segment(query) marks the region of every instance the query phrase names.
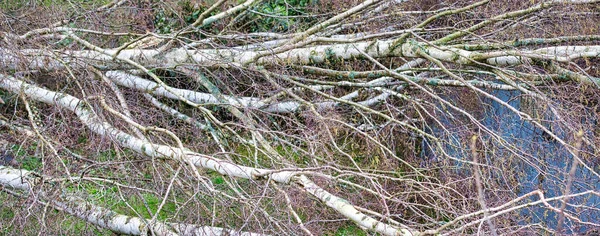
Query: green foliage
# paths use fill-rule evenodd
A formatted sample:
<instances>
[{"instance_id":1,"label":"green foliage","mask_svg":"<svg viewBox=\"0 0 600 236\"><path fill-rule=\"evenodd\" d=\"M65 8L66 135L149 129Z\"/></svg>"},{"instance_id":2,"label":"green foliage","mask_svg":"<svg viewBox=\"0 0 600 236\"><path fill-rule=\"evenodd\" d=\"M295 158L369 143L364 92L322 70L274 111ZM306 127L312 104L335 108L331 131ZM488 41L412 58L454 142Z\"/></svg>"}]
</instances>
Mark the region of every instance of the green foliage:
<instances>
[{"instance_id":1,"label":"green foliage","mask_svg":"<svg viewBox=\"0 0 600 236\"><path fill-rule=\"evenodd\" d=\"M185 19L186 23L191 24L195 22L199 17L206 9L204 8L202 8L194 11L189 15L185 17Z\"/></svg>"},{"instance_id":2,"label":"green foliage","mask_svg":"<svg viewBox=\"0 0 600 236\"><path fill-rule=\"evenodd\" d=\"M268 0L270 1L265 1L255 7L253 10L260 13L252 13L248 18L256 20L251 24L250 28L252 32L284 32L289 30L292 26L304 23L308 23L313 18L309 17L306 18L302 17L293 17L296 16L301 16L306 14L306 7L312 4L316 4L317 1L311 0Z\"/></svg>"},{"instance_id":3,"label":"green foliage","mask_svg":"<svg viewBox=\"0 0 600 236\"><path fill-rule=\"evenodd\" d=\"M69 37L64 37L66 38L62 39L56 43L60 48L62 48L70 46L74 41L73 39ZM77 27L74 23L70 23L68 26L73 28L77 28ZM75 33L77 36L81 37L81 34L79 33ZM66 31L64 34L63 32L63 36L65 36L67 35Z\"/></svg>"},{"instance_id":4,"label":"green foliage","mask_svg":"<svg viewBox=\"0 0 600 236\"><path fill-rule=\"evenodd\" d=\"M155 15L154 24L157 33L164 34L168 34L172 32L175 29L176 25L176 21L170 17L162 10L161 10Z\"/></svg>"},{"instance_id":5,"label":"green foliage","mask_svg":"<svg viewBox=\"0 0 600 236\"><path fill-rule=\"evenodd\" d=\"M162 34L167 34L172 33L177 30L187 25L194 23L198 19L200 15L208 9L208 5L196 5L189 1L182 1L177 4L181 7L181 11L177 12L178 13L168 11L164 9L155 10L154 22L155 32ZM218 33L214 29L209 27L203 30L211 31L214 33ZM211 16L219 13L218 9L208 14Z\"/></svg>"},{"instance_id":6,"label":"green foliage","mask_svg":"<svg viewBox=\"0 0 600 236\"><path fill-rule=\"evenodd\" d=\"M184 19L185 23L190 24L194 23L199 17L200 15L208 9L210 5L209 5L194 3L188 0L184 1L180 1L178 4L182 9L182 13L180 14L184 15ZM219 12L217 7L217 9L209 14L209 16L215 15Z\"/></svg>"}]
</instances>

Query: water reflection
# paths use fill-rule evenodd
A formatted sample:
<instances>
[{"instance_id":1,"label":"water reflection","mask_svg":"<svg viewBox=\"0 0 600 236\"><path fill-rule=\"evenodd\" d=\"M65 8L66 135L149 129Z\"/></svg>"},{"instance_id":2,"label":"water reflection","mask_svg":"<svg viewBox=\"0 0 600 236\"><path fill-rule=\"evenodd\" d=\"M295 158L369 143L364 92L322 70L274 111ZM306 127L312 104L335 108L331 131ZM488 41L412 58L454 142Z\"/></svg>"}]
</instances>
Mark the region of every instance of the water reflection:
<instances>
[{"instance_id":1,"label":"water reflection","mask_svg":"<svg viewBox=\"0 0 600 236\"><path fill-rule=\"evenodd\" d=\"M559 144L548 135L530 122L523 119L503 105L488 98L480 97L478 101L482 105L473 111L478 121L488 129L496 133L503 138L504 142L484 134L481 138L483 142L480 158L488 163L494 163L506 173L496 173L497 181L507 187L517 196L521 196L529 192L539 189L543 191L546 198L560 196L564 191L568 172L573 159L567 149ZM452 111L439 104L440 112L436 113L439 123L432 122L424 129L448 141L443 145L447 154L458 159L466 159L471 160L471 151L467 148L466 141L471 134L477 129L471 122L465 122L466 117L461 117L460 113ZM563 130L565 126L545 107L524 96L518 91L492 91L490 93L518 110L525 112L531 115L563 140L574 140L568 135L573 135L573 131ZM595 195L585 195L570 199L566 210L583 221L600 223L600 197ZM559 214L540 204L524 209L520 212L521 219L516 220L523 225L539 224L552 229L556 229ZM579 165L570 192L577 193L589 190L600 190L600 179ZM424 162L430 163L440 161L442 155L428 141L424 140L422 153ZM566 219L564 228L566 233L583 233L591 229L587 226ZM585 125L596 124L596 117L591 116L582 118L581 123ZM460 101L460 94L449 94L444 97L451 101ZM456 165L464 166L462 172L468 174L472 173L469 166L457 161ZM511 170L516 181L516 185L506 178L507 170ZM593 130L585 130L585 136L592 140L594 135ZM549 202L554 208L560 208L560 201ZM598 164L585 162L598 171ZM531 197L530 201L538 201L539 197ZM593 160L598 158L594 156L586 160ZM488 196L493 195L488 188ZM585 207L573 208L577 205ZM486 132L477 132L481 135ZM491 207L496 205L487 205Z\"/></svg>"}]
</instances>

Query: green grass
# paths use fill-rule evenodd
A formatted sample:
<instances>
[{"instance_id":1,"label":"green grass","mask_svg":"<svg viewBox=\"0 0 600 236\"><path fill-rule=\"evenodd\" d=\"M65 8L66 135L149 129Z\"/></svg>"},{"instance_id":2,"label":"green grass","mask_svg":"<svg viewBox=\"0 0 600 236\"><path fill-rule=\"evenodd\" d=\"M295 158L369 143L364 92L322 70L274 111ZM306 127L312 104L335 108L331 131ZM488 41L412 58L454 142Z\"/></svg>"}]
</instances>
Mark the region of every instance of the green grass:
<instances>
[{"instance_id":1,"label":"green grass","mask_svg":"<svg viewBox=\"0 0 600 236\"><path fill-rule=\"evenodd\" d=\"M9 223L14 217L15 216L15 212L10 208L9 207L4 205L4 203L9 199L4 199L4 197L3 196L0 200L3 204L1 208L0 209L0 235L8 235L9 232L14 230L13 225Z\"/></svg>"},{"instance_id":2,"label":"green grass","mask_svg":"<svg viewBox=\"0 0 600 236\"><path fill-rule=\"evenodd\" d=\"M103 230L76 217L66 215L65 213L50 208L47 212L43 213L43 205L38 205L33 208L29 208L29 205L23 206L21 200L13 196L0 191L0 235L38 235L41 223L39 220L44 214L45 233L48 235L58 235L59 231L61 235L96 235L101 236L115 235L107 230ZM15 217L18 217L17 222L23 222L16 225L13 221ZM26 216L25 220L22 219Z\"/></svg>"},{"instance_id":3,"label":"green grass","mask_svg":"<svg viewBox=\"0 0 600 236\"><path fill-rule=\"evenodd\" d=\"M92 9L106 4L110 2L111 0L58 0L36 0L32 1L16 0L2 0L0 3L0 9L4 11L14 11L18 10L22 8L38 6L45 7L72 7L72 3L85 9Z\"/></svg>"},{"instance_id":4,"label":"green grass","mask_svg":"<svg viewBox=\"0 0 600 236\"><path fill-rule=\"evenodd\" d=\"M248 166L256 167L272 167L271 159L258 150L256 157L259 166L256 166L255 157L255 148L250 146L240 145L235 148L235 153L238 155L232 155L233 161L237 164ZM289 161L293 161L298 167L305 167L310 164L310 157L306 156L299 152L295 151L292 147L288 146L280 145L273 145L274 150L285 159Z\"/></svg>"},{"instance_id":5,"label":"green grass","mask_svg":"<svg viewBox=\"0 0 600 236\"><path fill-rule=\"evenodd\" d=\"M107 187L89 183L82 183L75 186L66 187L67 191L77 195L78 196L88 196L84 199L97 206L103 207L114 211L120 214L138 217L148 218L152 218L149 211L154 215L162 201L163 197L148 193L141 193L141 199L139 195L124 196L125 200L124 202L117 187ZM172 218L178 210L176 204L172 201L170 196L156 219L163 221ZM180 202L186 201L183 199L179 199Z\"/></svg>"},{"instance_id":6,"label":"green grass","mask_svg":"<svg viewBox=\"0 0 600 236\"><path fill-rule=\"evenodd\" d=\"M115 160L117 156L117 154L116 150L112 149L110 149L108 150L99 152L95 159L97 161L102 162L106 162Z\"/></svg>"},{"instance_id":7,"label":"green grass","mask_svg":"<svg viewBox=\"0 0 600 236\"><path fill-rule=\"evenodd\" d=\"M128 203L141 215L146 218L152 218L148 212L148 208L153 214L155 214L162 201L162 197L160 197L150 194L142 194L143 198L133 197L129 199ZM163 221L170 219L174 216L177 211L177 205L171 201L167 201L159 213L157 219ZM133 211L130 215L136 214Z\"/></svg>"},{"instance_id":8,"label":"green grass","mask_svg":"<svg viewBox=\"0 0 600 236\"><path fill-rule=\"evenodd\" d=\"M110 231L101 229L78 218L74 217L67 217L65 220L61 221L61 229L68 229L75 235L89 235L104 236L115 235Z\"/></svg>"},{"instance_id":9,"label":"green grass","mask_svg":"<svg viewBox=\"0 0 600 236\"><path fill-rule=\"evenodd\" d=\"M41 169L43 165L42 159L34 155L30 155L30 153L34 153L37 148L37 142L33 142L30 146L26 147L19 145L12 145L10 149L13 154L17 160L21 163L21 168L32 171L37 171Z\"/></svg>"},{"instance_id":10,"label":"green grass","mask_svg":"<svg viewBox=\"0 0 600 236\"><path fill-rule=\"evenodd\" d=\"M333 234L329 234L327 235L336 236L364 236L368 235L364 231L354 224L352 223L348 223L348 224L339 228Z\"/></svg>"}]
</instances>

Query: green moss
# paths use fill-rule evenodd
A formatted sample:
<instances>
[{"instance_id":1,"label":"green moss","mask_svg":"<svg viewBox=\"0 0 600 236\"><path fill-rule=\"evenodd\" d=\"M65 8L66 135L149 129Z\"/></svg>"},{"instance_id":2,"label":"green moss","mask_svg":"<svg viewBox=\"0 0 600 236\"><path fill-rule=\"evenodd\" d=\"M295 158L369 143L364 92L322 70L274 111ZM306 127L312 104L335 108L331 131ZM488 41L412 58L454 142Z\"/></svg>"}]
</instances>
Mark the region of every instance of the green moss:
<instances>
[{"instance_id":1,"label":"green moss","mask_svg":"<svg viewBox=\"0 0 600 236\"><path fill-rule=\"evenodd\" d=\"M384 75L380 73L368 73L367 78L378 78Z\"/></svg>"},{"instance_id":2,"label":"green moss","mask_svg":"<svg viewBox=\"0 0 600 236\"><path fill-rule=\"evenodd\" d=\"M453 53L452 56L451 60L454 61L458 61L460 59L460 55L457 53Z\"/></svg>"}]
</instances>

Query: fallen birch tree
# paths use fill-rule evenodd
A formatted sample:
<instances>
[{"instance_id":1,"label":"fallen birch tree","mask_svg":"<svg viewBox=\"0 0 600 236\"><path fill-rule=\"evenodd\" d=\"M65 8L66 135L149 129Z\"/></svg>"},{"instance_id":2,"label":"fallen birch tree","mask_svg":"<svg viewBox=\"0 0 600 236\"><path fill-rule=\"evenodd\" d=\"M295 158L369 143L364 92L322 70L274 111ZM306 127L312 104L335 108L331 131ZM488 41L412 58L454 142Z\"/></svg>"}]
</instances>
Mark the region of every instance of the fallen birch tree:
<instances>
[{"instance_id":1,"label":"fallen birch tree","mask_svg":"<svg viewBox=\"0 0 600 236\"><path fill-rule=\"evenodd\" d=\"M320 3L305 1L134 2L117 0L106 4L40 6L14 3L2 5L4 23L0 24L0 107L3 147L0 154L12 161L0 162L1 201L25 201L29 208L41 211L33 216L8 205L6 209L23 228L30 217L41 224L40 232L55 234L65 230L46 213L48 207L61 211L61 217L77 217L87 224L122 234L191 235L342 235L363 232L390 235L556 233L584 233L599 229L598 154L598 120L600 43L598 0L532 1L511 5L497 1L336 1ZM71 228L68 234L88 234L92 231ZM0 225L5 232L17 232L17 227ZM32 24L17 19L19 14ZM42 14L25 16L39 10ZM6 216L0 222L11 222Z\"/></svg>"}]
</instances>

